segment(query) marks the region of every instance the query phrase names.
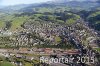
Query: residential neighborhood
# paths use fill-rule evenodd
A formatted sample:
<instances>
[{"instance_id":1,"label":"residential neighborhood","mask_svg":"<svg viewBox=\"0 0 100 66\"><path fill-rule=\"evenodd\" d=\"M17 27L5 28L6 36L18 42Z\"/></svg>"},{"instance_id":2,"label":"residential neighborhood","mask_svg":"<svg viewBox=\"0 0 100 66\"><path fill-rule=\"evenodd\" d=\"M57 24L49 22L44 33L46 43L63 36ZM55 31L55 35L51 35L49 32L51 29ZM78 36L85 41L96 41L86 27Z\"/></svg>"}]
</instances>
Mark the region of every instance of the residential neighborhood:
<instances>
[{"instance_id":1,"label":"residential neighborhood","mask_svg":"<svg viewBox=\"0 0 100 66\"><path fill-rule=\"evenodd\" d=\"M0 0L0 66L100 66L100 1L98 0Z\"/></svg>"}]
</instances>

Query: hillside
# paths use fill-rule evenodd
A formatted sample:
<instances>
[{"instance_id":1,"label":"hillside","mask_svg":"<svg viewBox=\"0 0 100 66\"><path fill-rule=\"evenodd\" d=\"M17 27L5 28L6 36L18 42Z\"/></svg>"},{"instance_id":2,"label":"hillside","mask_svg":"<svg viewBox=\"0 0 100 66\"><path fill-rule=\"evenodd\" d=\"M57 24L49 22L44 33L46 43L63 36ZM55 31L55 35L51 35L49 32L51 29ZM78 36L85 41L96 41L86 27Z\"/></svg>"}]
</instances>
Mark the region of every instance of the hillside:
<instances>
[{"instance_id":1,"label":"hillside","mask_svg":"<svg viewBox=\"0 0 100 66\"><path fill-rule=\"evenodd\" d=\"M95 27L93 28L100 31L100 11L96 11L98 12L95 12L89 15L87 19L89 22L89 24L93 27Z\"/></svg>"},{"instance_id":2,"label":"hillside","mask_svg":"<svg viewBox=\"0 0 100 66\"><path fill-rule=\"evenodd\" d=\"M22 27L20 26L22 25L26 22L28 21L26 20L40 20L48 22L52 22L59 23L63 24L70 25L74 24L76 21L77 20L81 18L87 21L89 21L90 26L94 26L96 30L100 30L99 29L98 27L100 23L98 22L100 21L99 18L100 14L99 16L100 13L98 13L99 9L99 2L95 1L96 2L92 1L75 1L57 0L58 1L55 3L54 1L48 3L36 4L30 4L26 5L26 4L11 6L5 7L0 9L0 28L7 28L8 25L10 27L7 29L11 30L15 30ZM59 2L61 3L56 3L58 2ZM85 5L83 6L80 5ZM9 23L11 24L8 24Z\"/></svg>"}]
</instances>

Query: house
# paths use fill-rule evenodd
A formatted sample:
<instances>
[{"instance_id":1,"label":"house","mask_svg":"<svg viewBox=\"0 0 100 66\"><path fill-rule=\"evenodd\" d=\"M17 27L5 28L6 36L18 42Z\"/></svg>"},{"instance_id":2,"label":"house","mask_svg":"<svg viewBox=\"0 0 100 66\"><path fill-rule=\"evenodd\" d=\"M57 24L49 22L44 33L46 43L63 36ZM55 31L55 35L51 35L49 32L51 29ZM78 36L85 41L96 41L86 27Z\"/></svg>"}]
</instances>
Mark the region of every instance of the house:
<instances>
[{"instance_id":1,"label":"house","mask_svg":"<svg viewBox=\"0 0 100 66\"><path fill-rule=\"evenodd\" d=\"M20 54L19 54L14 55L18 58L22 58L23 56Z\"/></svg>"}]
</instances>

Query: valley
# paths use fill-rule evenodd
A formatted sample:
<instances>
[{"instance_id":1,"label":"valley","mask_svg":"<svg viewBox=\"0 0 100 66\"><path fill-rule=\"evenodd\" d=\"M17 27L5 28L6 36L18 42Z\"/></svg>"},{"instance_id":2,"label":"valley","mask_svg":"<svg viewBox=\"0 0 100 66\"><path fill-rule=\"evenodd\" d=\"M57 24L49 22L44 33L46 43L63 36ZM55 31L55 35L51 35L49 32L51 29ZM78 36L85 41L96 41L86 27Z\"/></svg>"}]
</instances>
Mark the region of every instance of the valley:
<instances>
[{"instance_id":1,"label":"valley","mask_svg":"<svg viewBox=\"0 0 100 66\"><path fill-rule=\"evenodd\" d=\"M94 2L95 1L82 1L83 2L77 1L65 1L65 0L61 2L62 1L57 0L56 4L54 1L40 4L30 4L24 5L26 4L21 5L11 6L5 7L0 9L0 66L45 66L59 66L57 65L64 66L99 66L100 64L100 19L100 6L98 1ZM55 58L67 58L69 57L74 58L72 61L72 62L56 64L57 63L52 64L40 62L40 57ZM78 60L81 62L77 63L78 57L82 57L80 58L86 57L90 59L88 60L86 59L82 61L83 60ZM83 4L85 6L79 6ZM86 2L87 2L89 3L87 4ZM92 57L92 61L91 59Z\"/></svg>"}]
</instances>

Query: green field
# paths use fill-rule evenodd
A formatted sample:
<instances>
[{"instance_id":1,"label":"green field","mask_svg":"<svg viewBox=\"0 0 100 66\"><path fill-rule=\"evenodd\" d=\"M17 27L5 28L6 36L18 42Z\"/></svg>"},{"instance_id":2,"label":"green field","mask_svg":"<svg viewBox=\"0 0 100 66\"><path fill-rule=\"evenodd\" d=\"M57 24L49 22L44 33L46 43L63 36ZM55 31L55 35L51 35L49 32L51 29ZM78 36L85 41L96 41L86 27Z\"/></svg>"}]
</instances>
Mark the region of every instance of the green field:
<instances>
[{"instance_id":1,"label":"green field","mask_svg":"<svg viewBox=\"0 0 100 66\"><path fill-rule=\"evenodd\" d=\"M3 21L0 21L0 28L3 28L5 24Z\"/></svg>"},{"instance_id":2,"label":"green field","mask_svg":"<svg viewBox=\"0 0 100 66\"><path fill-rule=\"evenodd\" d=\"M13 19L11 29L9 30L16 30L16 29L21 27L21 26L25 21L25 19L26 21L28 17L26 16L22 17L17 17Z\"/></svg>"},{"instance_id":3,"label":"green field","mask_svg":"<svg viewBox=\"0 0 100 66\"><path fill-rule=\"evenodd\" d=\"M33 65L29 63L25 63L25 66L31 66Z\"/></svg>"},{"instance_id":4,"label":"green field","mask_svg":"<svg viewBox=\"0 0 100 66\"><path fill-rule=\"evenodd\" d=\"M100 52L100 48L95 48L96 51Z\"/></svg>"},{"instance_id":5,"label":"green field","mask_svg":"<svg viewBox=\"0 0 100 66\"><path fill-rule=\"evenodd\" d=\"M2 62L1 61L0 66L16 66L12 64L13 63L7 62Z\"/></svg>"}]
</instances>

